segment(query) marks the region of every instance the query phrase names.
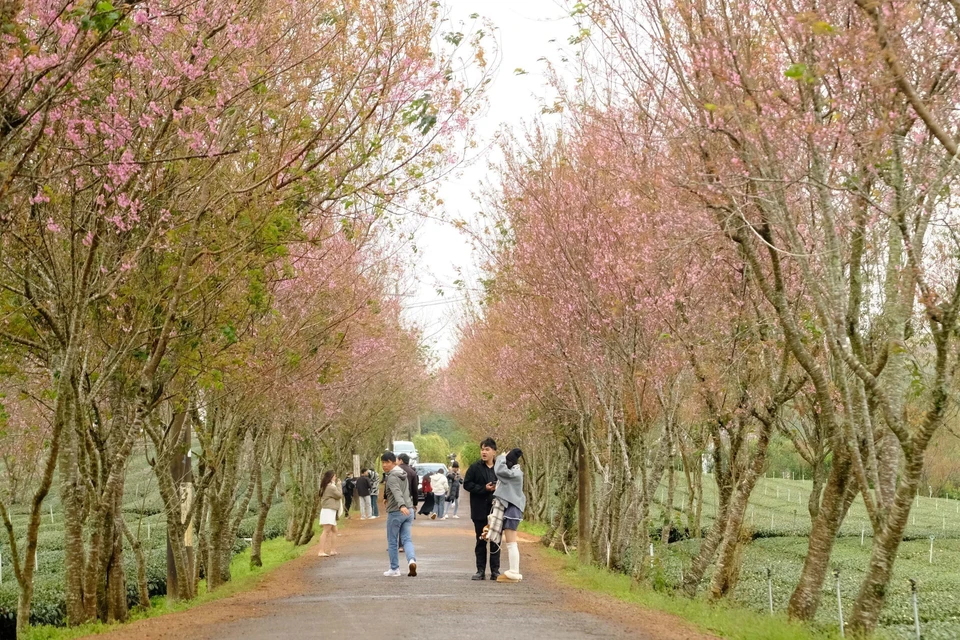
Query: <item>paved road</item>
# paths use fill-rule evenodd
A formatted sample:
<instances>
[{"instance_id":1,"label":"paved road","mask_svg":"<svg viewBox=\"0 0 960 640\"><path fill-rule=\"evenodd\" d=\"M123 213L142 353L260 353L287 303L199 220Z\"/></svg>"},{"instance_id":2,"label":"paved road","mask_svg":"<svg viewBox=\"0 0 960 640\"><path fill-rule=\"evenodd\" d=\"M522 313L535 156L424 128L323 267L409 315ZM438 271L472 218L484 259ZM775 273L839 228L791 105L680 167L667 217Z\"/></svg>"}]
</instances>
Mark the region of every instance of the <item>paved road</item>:
<instances>
[{"instance_id":1,"label":"paved road","mask_svg":"<svg viewBox=\"0 0 960 640\"><path fill-rule=\"evenodd\" d=\"M544 638L552 639L638 637L636 633L594 614L565 610L563 597L529 566L523 567L524 581L519 584L471 581L470 576L475 572L473 551L474 535L470 519L434 521L418 518L412 531L418 558L419 576L387 578L381 574L388 568L384 518L353 523L341 539L346 541L339 557L313 561L305 571L303 594L278 600L267 616L223 625L218 630L217 637L247 639L323 637L385 638L391 629L404 632L399 637L440 639L451 633L458 635L488 626L490 634L498 640ZM523 558L529 562L532 550L527 548Z\"/></svg>"},{"instance_id":2,"label":"paved road","mask_svg":"<svg viewBox=\"0 0 960 640\"><path fill-rule=\"evenodd\" d=\"M630 638L642 640L710 640L671 616L565 586L556 577L562 563L545 558L535 541L520 542L523 583L474 582L473 529L469 519L438 521L418 519L413 527L420 574L416 577L385 578L382 574L388 568L384 518L368 521L352 520L339 540L341 555L334 558L317 558L315 546L305 555L274 570L252 589L183 611L122 625L95 640L311 639L346 638L361 640L389 638L440 640L445 636L515 640L602 638Z\"/></svg>"}]
</instances>

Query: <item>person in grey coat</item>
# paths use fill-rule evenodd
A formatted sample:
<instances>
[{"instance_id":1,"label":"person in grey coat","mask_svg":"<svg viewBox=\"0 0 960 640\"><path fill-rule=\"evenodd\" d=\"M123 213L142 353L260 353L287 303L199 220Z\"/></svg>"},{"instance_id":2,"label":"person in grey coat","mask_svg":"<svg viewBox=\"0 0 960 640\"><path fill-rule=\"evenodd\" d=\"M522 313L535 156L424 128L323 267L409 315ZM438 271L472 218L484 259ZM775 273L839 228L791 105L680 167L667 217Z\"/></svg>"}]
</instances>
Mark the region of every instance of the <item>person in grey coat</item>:
<instances>
[{"instance_id":1,"label":"person in grey coat","mask_svg":"<svg viewBox=\"0 0 960 640\"><path fill-rule=\"evenodd\" d=\"M411 537L414 505L407 476L397 463L397 458L393 452L387 451L382 454L381 458L384 475L386 509L387 513L387 535L390 569L383 574L388 577L396 577L402 575L399 570L398 539L404 550L408 563L408 576L413 577L417 576L417 565L414 546Z\"/></svg>"},{"instance_id":2,"label":"person in grey coat","mask_svg":"<svg viewBox=\"0 0 960 640\"><path fill-rule=\"evenodd\" d=\"M498 482L494 497L506 503L503 519L503 535L504 545L507 555L509 568L497 578L497 582L518 582L523 579L519 569L520 556L517 541L517 531L522 518L526 500L523 491L523 473L518 461L523 455L519 448L515 448L506 454L498 457L495 462L494 469Z\"/></svg>"}]
</instances>

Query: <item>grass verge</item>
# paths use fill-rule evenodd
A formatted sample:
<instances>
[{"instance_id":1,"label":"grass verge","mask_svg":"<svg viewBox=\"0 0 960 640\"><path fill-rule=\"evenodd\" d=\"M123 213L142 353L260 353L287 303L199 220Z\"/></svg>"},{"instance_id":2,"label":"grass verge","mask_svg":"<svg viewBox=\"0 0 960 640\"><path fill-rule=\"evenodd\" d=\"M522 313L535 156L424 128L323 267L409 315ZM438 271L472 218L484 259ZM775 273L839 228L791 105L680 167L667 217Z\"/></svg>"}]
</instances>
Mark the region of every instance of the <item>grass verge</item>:
<instances>
[{"instance_id":1,"label":"grass verge","mask_svg":"<svg viewBox=\"0 0 960 640\"><path fill-rule=\"evenodd\" d=\"M782 615L764 615L748 609L722 604L711 604L702 599L691 599L669 593L659 592L645 586L634 586L628 576L597 567L579 567L575 555L565 555L555 550L543 548L539 552L559 566L560 581L573 587L610 596L629 603L675 615L691 623L701 630L732 640L832 640L840 637L839 632L831 629L818 629L791 621Z\"/></svg>"},{"instance_id":2,"label":"grass verge","mask_svg":"<svg viewBox=\"0 0 960 640\"><path fill-rule=\"evenodd\" d=\"M183 602L169 602L165 596L158 596L151 599L151 609L131 611L127 622L109 624L98 622L68 628L49 626L31 627L23 640L71 640L89 635L105 633L135 621L157 617L165 614L184 611L200 605L222 599L249 589L254 586L274 569L287 562L303 555L310 545L297 547L281 536L262 543L261 551L262 567L256 568L250 566L250 551L249 547L231 559L231 580L214 592L206 592L206 580L199 581L197 598Z\"/></svg>"}]
</instances>

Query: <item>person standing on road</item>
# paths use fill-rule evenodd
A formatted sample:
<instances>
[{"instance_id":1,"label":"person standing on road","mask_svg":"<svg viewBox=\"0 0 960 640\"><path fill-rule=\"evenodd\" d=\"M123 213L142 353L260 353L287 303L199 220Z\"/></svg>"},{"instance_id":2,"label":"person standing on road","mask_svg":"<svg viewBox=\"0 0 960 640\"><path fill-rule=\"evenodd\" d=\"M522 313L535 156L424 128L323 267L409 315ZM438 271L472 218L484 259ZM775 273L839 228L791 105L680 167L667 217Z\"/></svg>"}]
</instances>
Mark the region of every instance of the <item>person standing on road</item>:
<instances>
[{"instance_id":1,"label":"person standing on road","mask_svg":"<svg viewBox=\"0 0 960 640\"><path fill-rule=\"evenodd\" d=\"M372 513L371 518L375 519L379 517L379 505L378 507L379 498L380 478L378 473L373 469L368 469L368 474L371 484L371 509Z\"/></svg>"},{"instance_id":2,"label":"person standing on road","mask_svg":"<svg viewBox=\"0 0 960 640\"><path fill-rule=\"evenodd\" d=\"M382 466L385 476L385 493L386 501L388 554L390 566L388 571L384 572L384 576L397 577L401 575L399 570L398 537L402 544L408 564L408 576L413 577L417 576L417 566L414 546L411 537L413 518L413 502L406 474L398 464L394 453L387 451L381 455Z\"/></svg>"},{"instance_id":3,"label":"person standing on road","mask_svg":"<svg viewBox=\"0 0 960 640\"><path fill-rule=\"evenodd\" d=\"M431 478L431 485L433 490L434 500L434 511L431 515L431 519L446 519L445 513L446 497L449 486L442 468L437 470Z\"/></svg>"},{"instance_id":4,"label":"person standing on road","mask_svg":"<svg viewBox=\"0 0 960 640\"><path fill-rule=\"evenodd\" d=\"M520 556L517 541L517 532L525 505L525 496L523 492L523 473L518 461L523 455L521 449L515 448L505 455L497 457L493 468L499 481L493 497L506 504L503 515L503 532L504 548L507 552L508 568L498 579L499 582L518 582L522 580L522 576L519 571Z\"/></svg>"},{"instance_id":5,"label":"person standing on road","mask_svg":"<svg viewBox=\"0 0 960 640\"><path fill-rule=\"evenodd\" d=\"M361 520L366 520L372 515L371 508L371 485L368 472L365 468L358 479L357 477L356 485L360 511L361 515Z\"/></svg>"},{"instance_id":6,"label":"person standing on road","mask_svg":"<svg viewBox=\"0 0 960 640\"><path fill-rule=\"evenodd\" d=\"M480 537L492 507L493 494L496 488L497 477L494 471L494 460L496 456L496 442L491 438L486 438L480 443L481 459L470 466L464 478L463 487L470 495L471 518L475 527L476 539L475 549L477 572L471 579L476 580L484 580L487 563L487 542ZM489 556L490 578L495 581L500 576L500 547L490 543Z\"/></svg>"},{"instance_id":7,"label":"person standing on road","mask_svg":"<svg viewBox=\"0 0 960 640\"><path fill-rule=\"evenodd\" d=\"M348 477L343 480L342 489L342 493L344 497L344 517L349 520L350 516L350 512L354 493L356 487L354 478L348 476Z\"/></svg>"},{"instance_id":8,"label":"person standing on road","mask_svg":"<svg viewBox=\"0 0 960 640\"><path fill-rule=\"evenodd\" d=\"M320 549L317 556L326 557L339 555L335 548L335 541L337 533L337 517L343 496L339 481L333 471L326 471L322 477L320 489L321 502L320 523L323 529L320 538Z\"/></svg>"},{"instance_id":9,"label":"person standing on road","mask_svg":"<svg viewBox=\"0 0 960 640\"><path fill-rule=\"evenodd\" d=\"M459 473L459 465L457 461L453 461L450 472L446 475L449 487L447 498L448 507L453 509L452 518L459 519L458 512L460 489L462 482Z\"/></svg>"}]
</instances>

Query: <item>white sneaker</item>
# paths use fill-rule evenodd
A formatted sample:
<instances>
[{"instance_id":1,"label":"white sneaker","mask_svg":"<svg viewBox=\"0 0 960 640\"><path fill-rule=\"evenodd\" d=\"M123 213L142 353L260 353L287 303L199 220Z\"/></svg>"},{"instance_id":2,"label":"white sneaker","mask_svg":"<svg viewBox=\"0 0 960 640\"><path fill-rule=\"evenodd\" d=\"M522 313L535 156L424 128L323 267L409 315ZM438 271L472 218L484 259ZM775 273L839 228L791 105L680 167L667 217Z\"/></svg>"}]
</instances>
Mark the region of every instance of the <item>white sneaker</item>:
<instances>
[{"instance_id":1,"label":"white sneaker","mask_svg":"<svg viewBox=\"0 0 960 640\"><path fill-rule=\"evenodd\" d=\"M459 516L457 515L453 515L452 518L455 519L459 519Z\"/></svg>"},{"instance_id":2,"label":"white sneaker","mask_svg":"<svg viewBox=\"0 0 960 640\"><path fill-rule=\"evenodd\" d=\"M441 519L445 520L449 518L450 517L446 515Z\"/></svg>"},{"instance_id":3,"label":"white sneaker","mask_svg":"<svg viewBox=\"0 0 960 640\"><path fill-rule=\"evenodd\" d=\"M386 577L397 577L401 576L399 569L395 569L397 570L389 570L384 572L383 575Z\"/></svg>"},{"instance_id":4,"label":"white sneaker","mask_svg":"<svg viewBox=\"0 0 960 640\"><path fill-rule=\"evenodd\" d=\"M370 519L376 519L380 516L371 516Z\"/></svg>"}]
</instances>

